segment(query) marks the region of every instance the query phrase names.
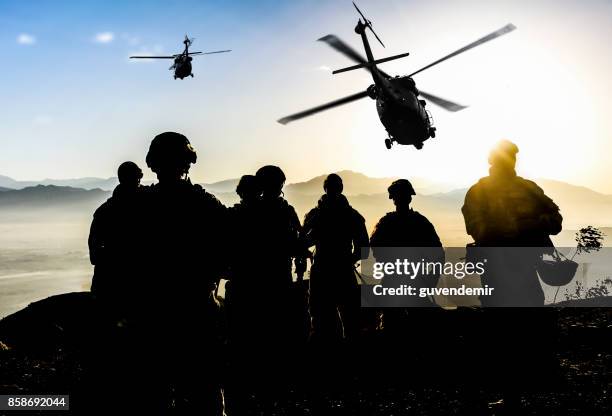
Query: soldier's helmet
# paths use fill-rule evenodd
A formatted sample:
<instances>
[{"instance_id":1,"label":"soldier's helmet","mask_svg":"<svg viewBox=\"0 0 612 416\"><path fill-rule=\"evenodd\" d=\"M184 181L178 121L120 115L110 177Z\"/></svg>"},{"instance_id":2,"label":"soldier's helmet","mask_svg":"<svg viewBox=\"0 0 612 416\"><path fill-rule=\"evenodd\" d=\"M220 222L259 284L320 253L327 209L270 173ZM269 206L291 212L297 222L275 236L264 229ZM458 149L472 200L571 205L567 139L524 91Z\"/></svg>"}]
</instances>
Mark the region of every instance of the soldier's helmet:
<instances>
[{"instance_id":1,"label":"soldier's helmet","mask_svg":"<svg viewBox=\"0 0 612 416\"><path fill-rule=\"evenodd\" d=\"M153 172L158 173L164 170L179 171L184 173L188 172L190 165L196 163L197 157L196 152L186 137L180 133L172 132L165 132L156 136L152 141L146 157L146 161L147 165Z\"/></svg>"},{"instance_id":2,"label":"soldier's helmet","mask_svg":"<svg viewBox=\"0 0 612 416\"><path fill-rule=\"evenodd\" d=\"M143 172L142 171L137 164L131 161L126 161L121 164L118 169L117 173L120 184L134 185L138 185L143 176Z\"/></svg>"},{"instance_id":3,"label":"soldier's helmet","mask_svg":"<svg viewBox=\"0 0 612 416\"><path fill-rule=\"evenodd\" d=\"M334 173L328 175L324 182L323 187L327 194L337 195L342 193L343 189L343 182L340 176Z\"/></svg>"},{"instance_id":4,"label":"soldier's helmet","mask_svg":"<svg viewBox=\"0 0 612 416\"><path fill-rule=\"evenodd\" d=\"M243 175L240 180L236 188L236 192L242 200L249 199L254 199L258 197L261 192L261 188L258 180L256 176L252 175Z\"/></svg>"},{"instance_id":5,"label":"soldier's helmet","mask_svg":"<svg viewBox=\"0 0 612 416\"><path fill-rule=\"evenodd\" d=\"M389 199L394 199L398 197L417 195L412 185L408 180L404 179L399 179L395 181L388 187Z\"/></svg>"},{"instance_id":6,"label":"soldier's helmet","mask_svg":"<svg viewBox=\"0 0 612 416\"><path fill-rule=\"evenodd\" d=\"M285 174L280 167L271 165L261 167L256 173L256 177L261 185L261 188L264 194L272 195L276 193L280 195L281 191L286 179Z\"/></svg>"},{"instance_id":7,"label":"soldier's helmet","mask_svg":"<svg viewBox=\"0 0 612 416\"><path fill-rule=\"evenodd\" d=\"M502 140L496 144L496 145L490 152L488 160L489 164L493 165L496 164L507 164L514 165L516 161L516 155L519 151L519 150L516 144L508 140Z\"/></svg>"}]
</instances>

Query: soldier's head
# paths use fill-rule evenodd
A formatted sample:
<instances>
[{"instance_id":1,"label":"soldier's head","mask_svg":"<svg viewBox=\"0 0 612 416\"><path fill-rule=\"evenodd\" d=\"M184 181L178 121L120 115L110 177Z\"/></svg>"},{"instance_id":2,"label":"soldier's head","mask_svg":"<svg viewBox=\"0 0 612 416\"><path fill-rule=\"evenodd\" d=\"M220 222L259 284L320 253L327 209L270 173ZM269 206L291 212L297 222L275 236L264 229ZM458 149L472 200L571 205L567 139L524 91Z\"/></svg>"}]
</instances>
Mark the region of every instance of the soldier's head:
<instances>
[{"instance_id":1,"label":"soldier's head","mask_svg":"<svg viewBox=\"0 0 612 416\"><path fill-rule=\"evenodd\" d=\"M196 153L189 141L184 135L174 132L167 132L157 135L152 141L146 159L147 166L155 173L160 181L177 181L182 179L188 174L191 164L196 163L197 157Z\"/></svg>"},{"instance_id":2,"label":"soldier's head","mask_svg":"<svg viewBox=\"0 0 612 416\"><path fill-rule=\"evenodd\" d=\"M492 168L503 171L514 171L516 164L516 156L519 151L518 147L513 142L506 140L501 140L490 152L488 161Z\"/></svg>"},{"instance_id":3,"label":"soldier's head","mask_svg":"<svg viewBox=\"0 0 612 416\"><path fill-rule=\"evenodd\" d=\"M399 179L395 181L388 187L389 199L392 199L397 210L409 208L410 204L412 201L412 196L416 194L412 185L408 180L404 179Z\"/></svg>"},{"instance_id":4,"label":"soldier's head","mask_svg":"<svg viewBox=\"0 0 612 416\"><path fill-rule=\"evenodd\" d=\"M340 176L334 173L328 175L324 182L323 187L326 194L332 196L336 196L342 194L343 188L343 184L342 180Z\"/></svg>"},{"instance_id":5,"label":"soldier's head","mask_svg":"<svg viewBox=\"0 0 612 416\"><path fill-rule=\"evenodd\" d=\"M258 180L256 176L252 175L245 175L241 177L236 189L236 192L239 196L243 202L250 202L258 199L261 194L261 188Z\"/></svg>"},{"instance_id":6,"label":"soldier's head","mask_svg":"<svg viewBox=\"0 0 612 416\"><path fill-rule=\"evenodd\" d=\"M127 161L122 163L119 167L117 172L118 176L119 182L124 188L137 188L140 184L140 182L143 176L142 170L138 166L137 164L131 161Z\"/></svg>"},{"instance_id":7,"label":"soldier's head","mask_svg":"<svg viewBox=\"0 0 612 416\"><path fill-rule=\"evenodd\" d=\"M260 168L256 173L256 177L260 184L263 198L268 199L278 198L281 194L286 178L284 173L278 166L268 165Z\"/></svg>"}]
</instances>

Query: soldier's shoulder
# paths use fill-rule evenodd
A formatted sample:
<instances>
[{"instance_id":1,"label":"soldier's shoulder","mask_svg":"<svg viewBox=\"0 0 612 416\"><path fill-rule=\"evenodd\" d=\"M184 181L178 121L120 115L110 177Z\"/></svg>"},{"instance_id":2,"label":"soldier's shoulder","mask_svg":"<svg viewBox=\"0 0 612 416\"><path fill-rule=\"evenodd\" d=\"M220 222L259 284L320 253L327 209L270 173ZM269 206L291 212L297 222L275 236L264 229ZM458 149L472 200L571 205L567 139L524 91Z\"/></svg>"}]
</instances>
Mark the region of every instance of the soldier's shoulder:
<instances>
[{"instance_id":1,"label":"soldier's shoulder","mask_svg":"<svg viewBox=\"0 0 612 416\"><path fill-rule=\"evenodd\" d=\"M211 206L215 206L221 208L226 208L218 199L215 195L206 191L200 184L192 185L192 191L197 197L199 199L204 203Z\"/></svg>"},{"instance_id":2,"label":"soldier's shoulder","mask_svg":"<svg viewBox=\"0 0 612 416\"><path fill-rule=\"evenodd\" d=\"M355 209L351 207L351 212L353 220L359 223L365 223L365 218Z\"/></svg>"},{"instance_id":3,"label":"soldier's shoulder","mask_svg":"<svg viewBox=\"0 0 612 416\"><path fill-rule=\"evenodd\" d=\"M531 180L529 180L519 176L517 176L516 179L519 182L527 189L536 192L543 193L543 189L535 182Z\"/></svg>"},{"instance_id":4,"label":"soldier's shoulder","mask_svg":"<svg viewBox=\"0 0 612 416\"><path fill-rule=\"evenodd\" d=\"M394 211L386 213L383 217L382 216L378 222L377 227L383 226L389 223L391 223L397 220L398 218L398 213Z\"/></svg>"},{"instance_id":5,"label":"soldier's shoulder","mask_svg":"<svg viewBox=\"0 0 612 416\"><path fill-rule=\"evenodd\" d=\"M431 224L431 223L428 218L419 212L415 210L414 209L411 213L412 220L415 221L425 224Z\"/></svg>"},{"instance_id":6,"label":"soldier's shoulder","mask_svg":"<svg viewBox=\"0 0 612 416\"><path fill-rule=\"evenodd\" d=\"M306 213L304 217L305 221L309 221L314 219L318 214L319 213L319 209L318 207L314 207Z\"/></svg>"},{"instance_id":7,"label":"soldier's shoulder","mask_svg":"<svg viewBox=\"0 0 612 416\"><path fill-rule=\"evenodd\" d=\"M99 218L104 216L107 215L112 208L113 204L113 198L112 196L105 201L95 210L93 215L95 218Z\"/></svg>"},{"instance_id":8,"label":"soldier's shoulder","mask_svg":"<svg viewBox=\"0 0 612 416\"><path fill-rule=\"evenodd\" d=\"M282 205L283 209L291 215L297 216L297 213L295 209L288 201L283 198L281 204L282 202Z\"/></svg>"},{"instance_id":9,"label":"soldier's shoulder","mask_svg":"<svg viewBox=\"0 0 612 416\"><path fill-rule=\"evenodd\" d=\"M468 193L485 187L489 185L491 182L491 177L487 176L483 177L481 177L478 181L468 188Z\"/></svg>"}]
</instances>

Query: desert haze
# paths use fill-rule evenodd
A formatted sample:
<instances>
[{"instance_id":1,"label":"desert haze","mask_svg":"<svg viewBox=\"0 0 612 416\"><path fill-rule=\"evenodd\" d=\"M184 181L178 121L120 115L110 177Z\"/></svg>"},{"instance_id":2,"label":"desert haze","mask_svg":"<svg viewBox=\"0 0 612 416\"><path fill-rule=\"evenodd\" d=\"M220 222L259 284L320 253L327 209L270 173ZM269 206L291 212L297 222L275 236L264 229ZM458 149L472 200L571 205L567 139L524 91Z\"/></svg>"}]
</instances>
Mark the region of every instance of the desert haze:
<instances>
[{"instance_id":1,"label":"desert haze","mask_svg":"<svg viewBox=\"0 0 612 416\"><path fill-rule=\"evenodd\" d=\"M0 318L25 307L28 303L55 294L89 289L92 269L88 259L87 240L89 226L93 212L109 196L117 178L86 178L69 180L18 181L0 175ZM591 225L603 228L612 226L612 195L605 195L586 188L558 181L544 179L536 181L561 208L564 219L564 231L554 239L557 246L574 246L574 232L583 226ZM447 185L416 179L414 183L418 194L414 201L414 207L429 218L435 226L445 246L462 247L471 240L466 234L460 210L466 189L450 189ZM353 206L364 215L370 232L382 215L394 208L387 196L386 188L396 178L372 178L356 172L342 171L339 175L344 179L345 193ZM285 185L285 196L301 217L315 205L322 192L322 184L325 176L318 176L308 181ZM238 179L229 180L203 185L209 192L214 194L227 206L233 205L238 199L234 191ZM611 229L603 231L608 235L612 234Z\"/></svg>"}]
</instances>

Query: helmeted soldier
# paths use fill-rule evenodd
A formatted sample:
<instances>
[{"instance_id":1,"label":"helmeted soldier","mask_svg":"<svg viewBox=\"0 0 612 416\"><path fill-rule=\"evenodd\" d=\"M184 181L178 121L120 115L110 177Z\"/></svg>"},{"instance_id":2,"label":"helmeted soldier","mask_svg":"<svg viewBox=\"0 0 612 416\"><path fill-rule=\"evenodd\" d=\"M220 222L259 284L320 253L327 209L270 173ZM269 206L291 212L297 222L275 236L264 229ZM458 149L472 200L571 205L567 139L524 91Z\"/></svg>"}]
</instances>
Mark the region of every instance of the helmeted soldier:
<instances>
[{"instance_id":1,"label":"helmeted soldier","mask_svg":"<svg viewBox=\"0 0 612 416\"><path fill-rule=\"evenodd\" d=\"M550 236L561 232L562 218L557 205L533 182L517 176L515 169L518 147L510 141L504 140L491 150L488 161L490 165L489 176L481 179L468 190L462 210L468 234L474 238L474 245L480 247L476 251L486 259L485 273L481 276L482 284L494 289L491 296L481 296L481 305L486 306L543 306L545 297L535 269L542 253L552 251L553 245ZM556 315L547 309L519 308L491 308L484 311L491 324L483 338L480 359L491 364L487 376L491 383L500 383L504 392L504 402L510 413L520 406L520 392L530 388L538 388L549 383L557 365L554 351ZM523 380L520 384L513 381L519 378Z\"/></svg>"},{"instance_id":2,"label":"helmeted soldier","mask_svg":"<svg viewBox=\"0 0 612 416\"><path fill-rule=\"evenodd\" d=\"M371 235L370 242L374 256L378 262L394 262L405 258L411 261L418 262L424 260L430 262L444 261L444 253L441 242L433 225L426 217L411 208L412 198L416 193L411 183L405 179L398 179L389 186L388 193L396 208L394 212L390 212L380 219ZM410 319L410 312L401 306L431 307L435 305L430 298L411 297L406 299L394 298L399 304L386 308L383 313L383 324L387 333L401 337L405 337L416 332L422 332L423 328L416 330L416 326L424 324L425 320L417 310L412 314L414 319ZM386 286L395 286L403 283L415 286L425 286L430 287L436 285L438 276L426 275L416 276L413 280L401 280L410 278L403 276L389 276L381 282Z\"/></svg>"},{"instance_id":3,"label":"helmeted soldier","mask_svg":"<svg viewBox=\"0 0 612 416\"><path fill-rule=\"evenodd\" d=\"M336 174L330 174L325 180L323 186L325 193L319 200L317 206L307 213L304 220L303 235L307 245L316 247L310 275L310 310L312 322L312 339L328 341L343 339L354 339L359 330L360 306L360 298L359 289L354 270L355 263L367 254L369 241L364 219L349 203L346 197L342 194L343 184L341 177Z\"/></svg>"},{"instance_id":4,"label":"helmeted soldier","mask_svg":"<svg viewBox=\"0 0 612 416\"><path fill-rule=\"evenodd\" d=\"M134 162L128 161L121 164L118 169L119 184L115 187L112 196L95 211L88 240L90 260L94 268L91 291L104 307L106 312L114 315L111 319L118 320L127 318L128 305L135 288L133 286L136 261L133 257L134 245L138 245L137 226L141 214L139 197L141 193L140 181L143 175L141 170Z\"/></svg>"},{"instance_id":5,"label":"helmeted soldier","mask_svg":"<svg viewBox=\"0 0 612 416\"><path fill-rule=\"evenodd\" d=\"M377 252L376 247L441 247L441 243L434 227L428 219L416 211L411 208L412 197L416 194L412 185L407 179L398 179L391 184L388 189L389 197L393 202L396 208L394 212L387 213L377 224L370 240L375 257Z\"/></svg>"},{"instance_id":6,"label":"helmeted soldier","mask_svg":"<svg viewBox=\"0 0 612 416\"><path fill-rule=\"evenodd\" d=\"M174 400L178 407L193 410L204 406L209 414L222 414L222 405L219 384L219 375L213 367L217 360L207 361L201 356L206 351L212 355L218 346L218 306L213 294L225 264L223 260L226 256L223 233L226 222L226 208L212 195L206 192L201 186L192 184L188 177L189 167L197 161L196 153L185 135L173 132L166 132L156 136L152 141L145 162L157 176L158 183L147 188L146 197L147 208L144 246L147 258L145 279L143 283L143 332L159 340L160 333L165 339L165 351L160 358L162 374L167 382L172 383L175 394Z\"/></svg>"},{"instance_id":7,"label":"helmeted soldier","mask_svg":"<svg viewBox=\"0 0 612 416\"><path fill-rule=\"evenodd\" d=\"M246 391L267 385L269 390L277 390L286 386L286 379L292 372L290 362L296 352L298 317L295 311L292 271L292 259L298 254L300 223L294 208L281 196L286 177L279 167L269 165L259 169L254 177L242 177L237 190L241 197L241 202L233 207L230 212L233 247L230 265L230 277L227 303L229 324L230 368L229 384L225 390L227 414L244 414L242 407L246 399Z\"/></svg>"},{"instance_id":8,"label":"helmeted soldier","mask_svg":"<svg viewBox=\"0 0 612 416\"><path fill-rule=\"evenodd\" d=\"M483 283L495 288L493 295L481 299L484 305L494 304L498 306L509 305L535 306L544 304L544 295L535 270L535 264L542 252L553 246L549 235L558 234L561 230L562 218L557 205L533 182L517 176L515 169L518 147L512 142L503 140L489 154L490 175L481 179L468 190L462 209L467 233L473 237L476 246L485 247L538 247L543 249L525 250L505 250L502 256L499 249L485 251L499 260L489 264L487 268L492 271L482 276Z\"/></svg>"},{"instance_id":9,"label":"helmeted soldier","mask_svg":"<svg viewBox=\"0 0 612 416\"><path fill-rule=\"evenodd\" d=\"M253 175L242 175L236 188L236 192L240 198L240 202L229 209L229 227L228 232L232 241L232 253L229 263L229 280L225 286L225 308L228 320L229 342L232 350L236 350L235 356L243 355L239 348L248 349L257 328L257 318L254 312L261 300L253 293L258 291L260 282L258 272L262 253L257 250L259 246L262 232L259 219L261 214L261 188L258 178Z\"/></svg>"},{"instance_id":10,"label":"helmeted soldier","mask_svg":"<svg viewBox=\"0 0 612 416\"><path fill-rule=\"evenodd\" d=\"M261 213L260 219L264 232L261 236L262 247L266 254L263 259L266 271L264 281L259 283L273 290L285 290L291 286L292 278L292 260L297 254L299 250L299 233L301 229L301 225L295 210L282 196L282 190L286 179L283 171L277 166L268 165L261 168L255 174L260 184L262 192L260 201Z\"/></svg>"}]
</instances>

